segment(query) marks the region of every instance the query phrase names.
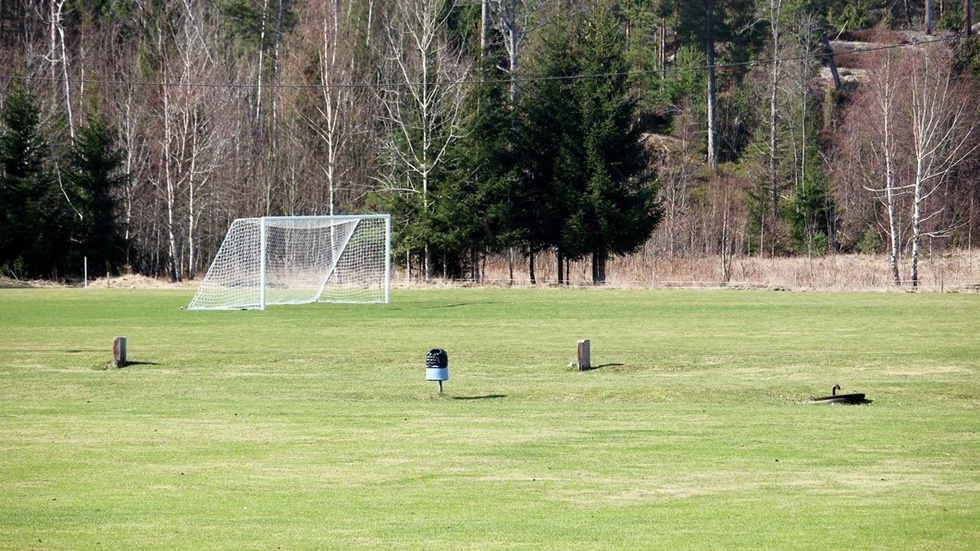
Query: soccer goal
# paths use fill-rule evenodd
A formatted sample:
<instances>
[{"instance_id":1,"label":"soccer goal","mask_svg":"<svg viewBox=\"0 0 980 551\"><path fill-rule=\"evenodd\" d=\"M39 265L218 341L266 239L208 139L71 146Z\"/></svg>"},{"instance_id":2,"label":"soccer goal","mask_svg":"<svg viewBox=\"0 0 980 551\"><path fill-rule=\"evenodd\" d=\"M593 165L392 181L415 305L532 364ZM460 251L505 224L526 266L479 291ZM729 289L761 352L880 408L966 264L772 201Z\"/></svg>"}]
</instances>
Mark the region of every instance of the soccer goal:
<instances>
[{"instance_id":1,"label":"soccer goal","mask_svg":"<svg viewBox=\"0 0 980 551\"><path fill-rule=\"evenodd\" d=\"M189 310L226 309L263 309L268 305L320 302L365 303L387 303L390 299L390 215L304 216L251 218L237 219L233 222L206 275L189 305Z\"/></svg>"}]
</instances>

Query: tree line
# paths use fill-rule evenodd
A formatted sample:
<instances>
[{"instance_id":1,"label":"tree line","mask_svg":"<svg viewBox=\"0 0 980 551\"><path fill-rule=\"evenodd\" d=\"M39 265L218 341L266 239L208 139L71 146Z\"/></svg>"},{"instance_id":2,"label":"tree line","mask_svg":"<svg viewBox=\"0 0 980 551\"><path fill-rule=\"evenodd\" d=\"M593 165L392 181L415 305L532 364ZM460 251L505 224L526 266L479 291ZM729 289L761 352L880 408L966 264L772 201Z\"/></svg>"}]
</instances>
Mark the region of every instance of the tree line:
<instances>
[{"instance_id":1,"label":"tree line","mask_svg":"<svg viewBox=\"0 0 980 551\"><path fill-rule=\"evenodd\" d=\"M559 281L567 281L569 261L589 259L594 283L604 282L607 258L641 251L662 255L719 255L726 263L743 254L769 255L889 252L891 277L915 285L921 252L971 246L977 228L977 93L980 47L971 29L970 3L821 0L470 0L275 0L16 0L0 4L0 272L11 277L77 277L86 259L95 273L129 271L176 279L193 278L206 268L234 217L392 212L397 261L419 277L480 277L480 259L499 253L525 255L534 282L535 258L555 259Z\"/></svg>"}]
</instances>

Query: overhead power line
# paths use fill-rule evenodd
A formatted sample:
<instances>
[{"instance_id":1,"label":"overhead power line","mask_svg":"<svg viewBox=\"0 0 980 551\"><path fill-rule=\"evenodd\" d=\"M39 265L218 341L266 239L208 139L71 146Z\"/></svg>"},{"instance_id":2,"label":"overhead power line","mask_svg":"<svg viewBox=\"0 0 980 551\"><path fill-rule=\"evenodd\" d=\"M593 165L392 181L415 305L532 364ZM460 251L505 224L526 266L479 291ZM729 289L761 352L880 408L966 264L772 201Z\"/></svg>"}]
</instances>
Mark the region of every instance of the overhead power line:
<instances>
[{"instance_id":1,"label":"overhead power line","mask_svg":"<svg viewBox=\"0 0 980 551\"><path fill-rule=\"evenodd\" d=\"M355 89L382 89L420 86L421 82L387 82L338 84L270 83L245 83L223 82L222 83L145 81L113 79L68 78L67 82L78 84L108 86L154 88L217 88L240 89L313 89L332 88ZM663 73L662 68L653 70L566 75L542 77L530 77L483 79L467 79L450 82L436 82L437 86L472 85L483 83L506 84L563 80L582 80L610 78L623 76L636 77ZM827 58L830 54L820 52L794 56L771 58L764 58L741 62L716 63L713 68L720 69L769 65L775 61L787 62ZM861 55L879 51L915 47L940 43L955 43L963 38L958 35L940 38L916 42L871 46L848 51L847 55ZM65 78L39 76L28 76L4 74L0 76L0 80L38 82L65 83ZM708 64L670 67L671 71L697 72L708 70Z\"/></svg>"}]
</instances>

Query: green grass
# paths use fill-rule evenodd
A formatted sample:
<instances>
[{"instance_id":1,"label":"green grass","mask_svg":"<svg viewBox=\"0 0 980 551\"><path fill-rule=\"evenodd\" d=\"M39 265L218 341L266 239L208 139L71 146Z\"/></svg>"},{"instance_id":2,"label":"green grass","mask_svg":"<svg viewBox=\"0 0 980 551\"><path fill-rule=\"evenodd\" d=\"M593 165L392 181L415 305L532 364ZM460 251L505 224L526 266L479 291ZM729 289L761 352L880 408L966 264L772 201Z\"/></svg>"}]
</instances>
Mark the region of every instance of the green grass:
<instances>
[{"instance_id":1,"label":"green grass","mask_svg":"<svg viewBox=\"0 0 980 551\"><path fill-rule=\"evenodd\" d=\"M490 289L396 290L391 305L278 307L262 312L192 312L179 309L191 299L189 290L0 290L0 549L826 549L977 549L980 538L980 295ZM424 377L424 354L433 346L448 350L451 376L442 395ZM873 401L861 406L810 405L806 397L827 394L834 382ZM581 338L590 338L595 369L583 373L569 367ZM113 337L125 335L131 366L108 368Z\"/></svg>"}]
</instances>

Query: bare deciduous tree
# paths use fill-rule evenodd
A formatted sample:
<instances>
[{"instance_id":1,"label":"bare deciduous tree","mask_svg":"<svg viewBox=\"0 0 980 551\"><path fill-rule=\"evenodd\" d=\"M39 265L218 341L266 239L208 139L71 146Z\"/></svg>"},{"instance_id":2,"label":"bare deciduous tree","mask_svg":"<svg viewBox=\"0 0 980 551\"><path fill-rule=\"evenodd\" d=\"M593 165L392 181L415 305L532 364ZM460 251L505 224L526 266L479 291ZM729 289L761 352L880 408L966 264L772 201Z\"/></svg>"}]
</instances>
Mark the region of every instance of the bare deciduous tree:
<instances>
[{"instance_id":1,"label":"bare deciduous tree","mask_svg":"<svg viewBox=\"0 0 980 551\"><path fill-rule=\"evenodd\" d=\"M545 0L482 0L482 12L484 20L484 28L489 20L502 38L503 45L507 53L507 63L506 72L511 76L511 101L516 101L518 93L517 85L518 71L523 43L527 37L531 26L531 21ZM483 37L487 36L487 30L483 29ZM486 46L485 42L481 45Z\"/></svg>"},{"instance_id":2,"label":"bare deciduous tree","mask_svg":"<svg viewBox=\"0 0 980 551\"><path fill-rule=\"evenodd\" d=\"M717 156L718 152L716 120L717 116L716 95L716 70L715 63L714 14L715 0L705 0L706 62L707 80L707 157L709 168L716 172L718 168L718 161Z\"/></svg>"},{"instance_id":3,"label":"bare deciduous tree","mask_svg":"<svg viewBox=\"0 0 980 551\"><path fill-rule=\"evenodd\" d=\"M310 83L302 110L303 119L321 144L314 149L323 153L315 158L316 168L326 185L326 212L332 216L337 208L342 187L349 187L349 175L352 169L350 145L354 135L360 132L357 114L364 109L359 93L363 89L355 84L355 64L354 45L355 29L350 8L345 9L341 0L330 0L325 2L312 4L304 18L307 25L299 32L304 33L313 59L309 62L316 80Z\"/></svg>"},{"instance_id":4,"label":"bare deciduous tree","mask_svg":"<svg viewBox=\"0 0 980 551\"><path fill-rule=\"evenodd\" d=\"M965 99L967 83L958 79L954 73L949 48L942 44L932 44L882 52L870 71L865 93L857 100L848 129L860 140L854 149L861 160L864 189L881 203L885 216L884 231L888 238L891 277L895 285L902 285L900 270L902 253L906 248L906 232L910 233L907 244L910 261L909 284L915 289L919 283L918 265L923 236L944 236L950 228L940 222L940 216L948 209L948 198L944 192L950 176L978 150L977 119L973 104Z\"/></svg>"},{"instance_id":5,"label":"bare deciduous tree","mask_svg":"<svg viewBox=\"0 0 980 551\"><path fill-rule=\"evenodd\" d=\"M778 137L779 107L778 103L781 66L781 33L782 29L781 0L770 0L769 17L771 36L771 53L772 63L769 96L770 109L769 124L769 182L771 191L772 215L774 221L778 219L779 213L779 146Z\"/></svg>"},{"instance_id":6,"label":"bare deciduous tree","mask_svg":"<svg viewBox=\"0 0 980 551\"><path fill-rule=\"evenodd\" d=\"M453 10L434 0L408 0L398 3L386 30L386 75L390 80L381 84L379 91L383 107L387 138L382 147L386 153L386 171L379 178L387 191L413 196L423 217L430 215L434 200L430 193L433 175L439 165L444 162L448 147L461 137L463 105L465 98L465 80L469 72L469 65L447 40L445 34L448 17ZM428 238L423 238L424 268L426 279L433 276L433 265Z\"/></svg>"},{"instance_id":7,"label":"bare deciduous tree","mask_svg":"<svg viewBox=\"0 0 980 551\"><path fill-rule=\"evenodd\" d=\"M169 61L166 66L177 73L167 72L161 89L163 134L159 174L150 180L163 194L166 212L168 267L171 279L181 280L184 276L184 265L188 277L193 277L197 265L196 230L200 215L206 204L204 197L212 176L227 149L221 137L234 139L218 127L225 97L220 88L208 84L224 79L215 75L216 67L209 53L203 29L196 24L197 18L188 16L179 20L166 32L160 32L157 48L161 58ZM189 13L192 6L184 1Z\"/></svg>"},{"instance_id":8,"label":"bare deciduous tree","mask_svg":"<svg viewBox=\"0 0 980 551\"><path fill-rule=\"evenodd\" d=\"M72 103L71 105L70 82L68 68L69 62L65 39L65 30L63 24L63 15L65 0L50 0L49 21L50 43L49 60L51 64L51 74L52 82L56 82L60 79L56 75L56 67L60 64L61 73L60 77L63 87L65 111L68 125L69 135L73 140L75 136Z\"/></svg>"},{"instance_id":9,"label":"bare deciduous tree","mask_svg":"<svg viewBox=\"0 0 980 551\"><path fill-rule=\"evenodd\" d=\"M866 108L854 111L858 120L850 121L855 134L861 139L854 151L860 155L864 188L882 203L887 221L885 229L889 243L890 267L893 283L900 286L901 280L899 271L901 232L899 205L902 189L898 179L899 146L901 142L897 123L900 101L898 94L900 76L893 60L894 52L884 51L874 70L870 72L865 95L861 99Z\"/></svg>"},{"instance_id":10,"label":"bare deciduous tree","mask_svg":"<svg viewBox=\"0 0 980 551\"><path fill-rule=\"evenodd\" d=\"M917 288L919 280L918 265L924 223L946 208L942 203L929 211L924 210L926 200L942 188L951 172L978 150L978 144L975 134L978 125L976 109L965 90L966 83L959 80L953 72L951 54L944 44L931 44L912 51L910 57L910 70L905 72L908 76L909 107L908 114L911 124L914 177L912 185L913 200L911 221L912 229L910 283L913 288Z\"/></svg>"}]
</instances>

